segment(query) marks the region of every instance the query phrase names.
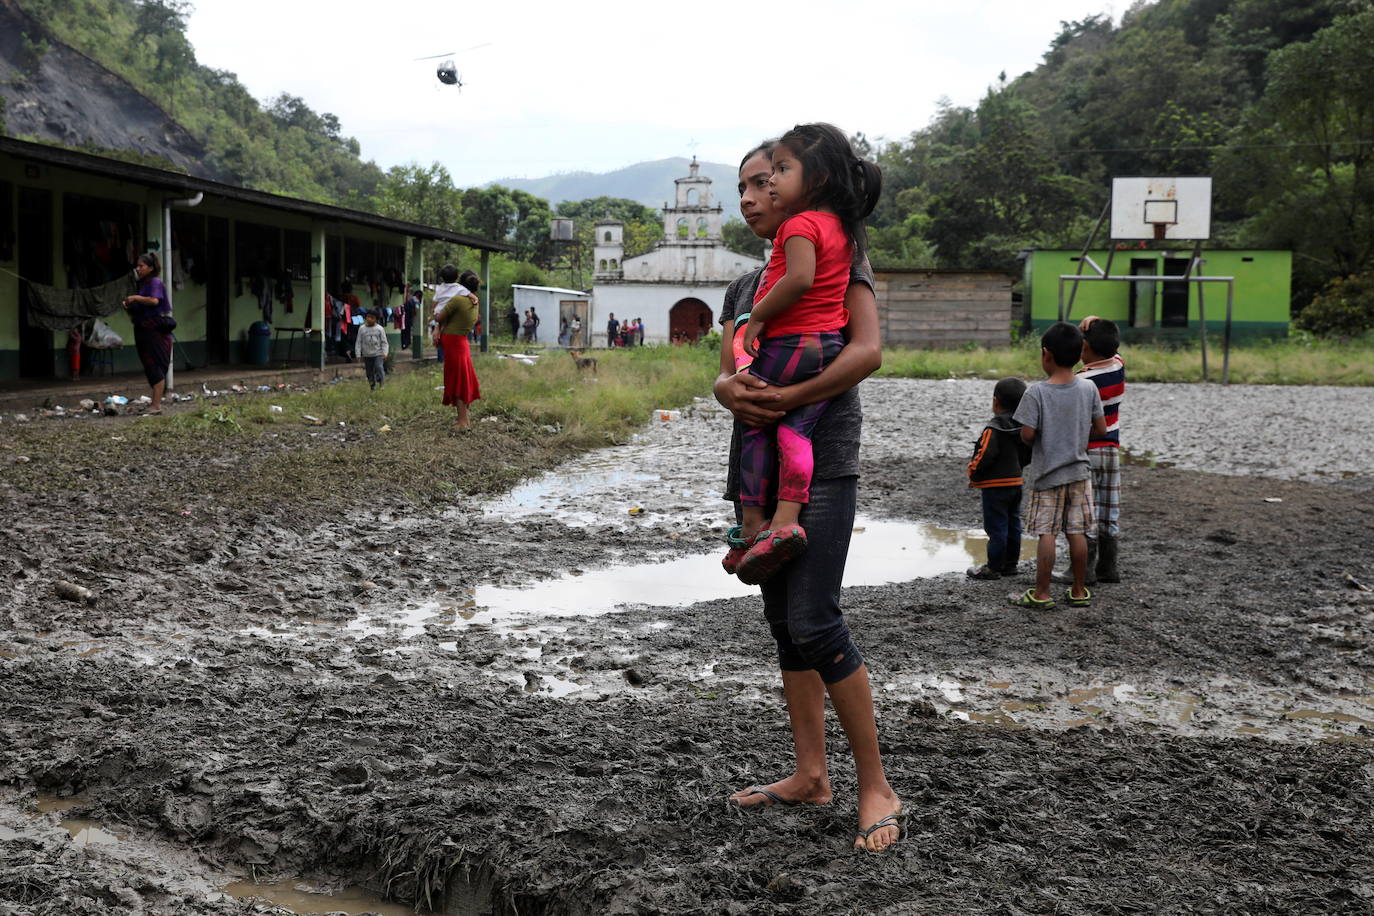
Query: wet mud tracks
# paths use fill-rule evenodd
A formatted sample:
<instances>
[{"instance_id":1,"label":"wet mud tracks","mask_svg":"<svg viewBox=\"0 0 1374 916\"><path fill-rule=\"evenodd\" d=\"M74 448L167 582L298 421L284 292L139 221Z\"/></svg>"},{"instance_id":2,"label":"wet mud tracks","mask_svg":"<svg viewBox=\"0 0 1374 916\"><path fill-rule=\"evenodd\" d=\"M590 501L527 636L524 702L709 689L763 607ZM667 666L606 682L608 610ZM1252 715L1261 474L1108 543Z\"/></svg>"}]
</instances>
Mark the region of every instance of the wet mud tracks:
<instances>
[{"instance_id":1,"label":"wet mud tracks","mask_svg":"<svg viewBox=\"0 0 1374 916\"><path fill-rule=\"evenodd\" d=\"M1123 583L1101 586L1092 608L1033 613L1004 606L1023 581L971 582L954 572L847 587L846 610L871 667L888 774L911 814L908 836L885 857L852 853L856 790L842 732L829 723L834 802L824 807L738 811L724 801L731 790L784 776L791 755L771 644L754 598L633 579L632 571L716 554L724 526L722 418L705 406L654 427L625 448L585 456L496 500L422 509L386 499L364 519L347 507L241 517L232 506L187 517L72 491L35 497L4 490L19 533L0 549L9 589L0 624L0 913L279 913L221 890L243 880L330 889L355 884L401 905L449 913L1365 912L1374 905L1373 594L1350 584L1373 580L1366 515L1374 467L1337 477L1267 474L1237 465L1202 472L1176 438L1193 416L1163 410L1169 386L1140 391L1134 436L1176 466L1128 465L1124 477ZM987 392L973 384L878 382L865 385L864 518L929 522L955 532L976 527L977 505L960 478ZM64 797L77 805L64 813L131 840L82 848L41 807ZM91 605L55 595L58 578L92 589Z\"/></svg>"}]
</instances>

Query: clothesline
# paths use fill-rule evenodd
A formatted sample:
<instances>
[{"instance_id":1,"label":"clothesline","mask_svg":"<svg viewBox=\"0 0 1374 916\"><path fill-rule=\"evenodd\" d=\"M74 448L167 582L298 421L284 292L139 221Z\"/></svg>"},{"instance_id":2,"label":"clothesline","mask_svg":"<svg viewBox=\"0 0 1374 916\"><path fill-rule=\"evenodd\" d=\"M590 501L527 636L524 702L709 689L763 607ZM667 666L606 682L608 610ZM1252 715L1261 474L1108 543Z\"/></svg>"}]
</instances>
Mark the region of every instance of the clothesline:
<instances>
[{"instance_id":1,"label":"clothesline","mask_svg":"<svg viewBox=\"0 0 1374 916\"><path fill-rule=\"evenodd\" d=\"M27 284L30 292L27 312L28 324L32 327L55 331L69 330L93 318L102 318L114 313L121 307L125 297L134 293L136 288L132 273L96 287L73 289L62 289L38 283L8 269L0 268L4 272Z\"/></svg>"}]
</instances>

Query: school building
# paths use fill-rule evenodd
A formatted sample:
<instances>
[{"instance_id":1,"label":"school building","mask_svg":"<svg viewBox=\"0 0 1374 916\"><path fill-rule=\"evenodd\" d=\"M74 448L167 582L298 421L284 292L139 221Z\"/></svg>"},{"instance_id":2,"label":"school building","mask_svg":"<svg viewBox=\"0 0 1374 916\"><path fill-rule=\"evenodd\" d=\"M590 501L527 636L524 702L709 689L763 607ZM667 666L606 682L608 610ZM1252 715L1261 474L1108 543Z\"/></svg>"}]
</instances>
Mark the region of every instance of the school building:
<instances>
[{"instance_id":1,"label":"school building","mask_svg":"<svg viewBox=\"0 0 1374 916\"><path fill-rule=\"evenodd\" d=\"M30 320L31 283L63 290L88 289L130 276L136 257L145 250L158 253L177 322L175 368L251 363L250 331L264 335L263 324L271 328L270 360L324 367L327 293L336 297L347 283L364 307L401 307L410 279L423 276L422 240L439 240L472 249L478 272L486 278L489 253L513 251L510 245L444 229L261 191L57 147L0 137L0 382L67 377L69 333ZM120 307L103 319L125 340L122 349L100 354L97 363L106 372L138 369L131 324ZM400 332L389 326L393 349L398 349ZM414 334L417 351L426 335Z\"/></svg>"},{"instance_id":2,"label":"school building","mask_svg":"<svg viewBox=\"0 0 1374 916\"><path fill-rule=\"evenodd\" d=\"M1125 248L1087 252L1093 264L1106 270L1110 258L1110 275L1131 277L1126 280L1082 280L1075 285L1073 280L1062 281L1062 301L1072 321L1090 314L1111 319L1121 328L1123 340L1138 342L1197 339L1204 315L1208 334L1221 334L1226 326L1227 284L1219 282L1198 283L1184 280L1193 253L1191 248L1168 250ZM1245 249L1203 249L1201 276L1233 277L1231 339L1279 338L1287 336L1290 319L1292 252L1283 250ZM1081 250L1033 249L1023 253L1022 305L1028 329L1037 335L1061 317L1061 276L1079 274L1086 277L1096 274L1091 265L1080 260Z\"/></svg>"}]
</instances>

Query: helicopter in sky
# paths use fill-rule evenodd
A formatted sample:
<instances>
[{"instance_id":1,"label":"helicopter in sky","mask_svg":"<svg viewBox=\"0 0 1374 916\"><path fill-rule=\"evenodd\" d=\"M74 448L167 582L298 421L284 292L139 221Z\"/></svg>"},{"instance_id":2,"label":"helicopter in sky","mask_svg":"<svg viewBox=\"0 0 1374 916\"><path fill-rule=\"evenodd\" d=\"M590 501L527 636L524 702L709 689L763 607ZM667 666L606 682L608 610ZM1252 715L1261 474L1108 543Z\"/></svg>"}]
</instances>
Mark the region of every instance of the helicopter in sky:
<instances>
[{"instance_id":1,"label":"helicopter in sky","mask_svg":"<svg viewBox=\"0 0 1374 916\"><path fill-rule=\"evenodd\" d=\"M487 42L464 49L459 52L451 51L413 59L417 61L437 60L443 58L442 62L437 66L436 75L441 84L455 86L461 90L464 84L461 76L457 70L453 57L457 54L464 53L488 46L492 43Z\"/></svg>"}]
</instances>

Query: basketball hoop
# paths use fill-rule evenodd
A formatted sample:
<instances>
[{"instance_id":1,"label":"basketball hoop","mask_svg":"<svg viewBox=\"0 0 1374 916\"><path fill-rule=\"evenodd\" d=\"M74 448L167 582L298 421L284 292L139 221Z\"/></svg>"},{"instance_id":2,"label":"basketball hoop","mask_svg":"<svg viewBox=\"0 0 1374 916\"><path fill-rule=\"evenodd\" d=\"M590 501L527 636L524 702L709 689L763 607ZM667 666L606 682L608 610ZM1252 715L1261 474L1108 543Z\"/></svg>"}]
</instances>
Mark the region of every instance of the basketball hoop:
<instances>
[{"instance_id":1,"label":"basketball hoop","mask_svg":"<svg viewBox=\"0 0 1374 916\"><path fill-rule=\"evenodd\" d=\"M1169 226L1176 226L1178 222L1178 199L1158 199L1156 200L1144 200L1143 205L1144 221L1153 227L1153 240L1166 240Z\"/></svg>"}]
</instances>

